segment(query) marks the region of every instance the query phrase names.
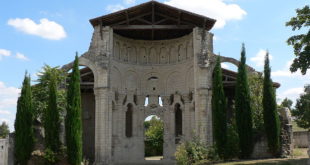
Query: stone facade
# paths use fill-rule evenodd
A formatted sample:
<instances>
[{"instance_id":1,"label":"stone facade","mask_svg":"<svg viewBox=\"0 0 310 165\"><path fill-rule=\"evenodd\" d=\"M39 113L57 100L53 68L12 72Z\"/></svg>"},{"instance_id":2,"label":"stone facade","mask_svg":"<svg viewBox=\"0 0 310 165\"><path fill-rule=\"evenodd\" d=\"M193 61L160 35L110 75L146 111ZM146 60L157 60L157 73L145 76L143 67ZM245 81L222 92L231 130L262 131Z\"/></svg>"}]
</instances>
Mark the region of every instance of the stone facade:
<instances>
[{"instance_id":1,"label":"stone facade","mask_svg":"<svg viewBox=\"0 0 310 165\"><path fill-rule=\"evenodd\" d=\"M181 141L189 140L196 136L208 144L212 144L211 95L212 76L215 58L213 53L212 34L199 28L195 28L191 34L175 39L154 41L142 40L135 40L117 35L110 27L101 28L97 26L95 29L89 51L80 57L80 64L88 68L93 76L93 90L87 90L82 86L83 131L84 155L96 164L123 163L134 163L145 162L144 155L144 120L151 115L156 115L164 121L164 132L163 161L169 161L174 160L174 154L177 144ZM131 136L126 136L126 119L128 106L132 106L132 132ZM181 122L176 122L176 106L181 109ZM177 127L181 128L182 135L176 136L175 131ZM63 67L69 69L72 63ZM147 99L149 104L144 105ZM81 77L83 86L83 73ZM206 36L204 41L202 35ZM205 49L203 54L201 49Z\"/></svg>"},{"instance_id":2,"label":"stone facade","mask_svg":"<svg viewBox=\"0 0 310 165\"><path fill-rule=\"evenodd\" d=\"M7 139L0 139L0 165L8 165L8 161L9 149L9 138L5 138Z\"/></svg>"}]
</instances>

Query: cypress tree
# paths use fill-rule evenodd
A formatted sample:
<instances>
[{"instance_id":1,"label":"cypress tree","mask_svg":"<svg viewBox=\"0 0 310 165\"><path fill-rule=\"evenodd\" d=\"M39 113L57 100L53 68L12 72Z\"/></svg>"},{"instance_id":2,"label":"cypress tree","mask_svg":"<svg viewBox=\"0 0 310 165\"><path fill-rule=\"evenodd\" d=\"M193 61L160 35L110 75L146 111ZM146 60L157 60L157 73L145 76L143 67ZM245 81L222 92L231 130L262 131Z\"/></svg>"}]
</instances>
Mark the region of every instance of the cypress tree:
<instances>
[{"instance_id":1,"label":"cypress tree","mask_svg":"<svg viewBox=\"0 0 310 165\"><path fill-rule=\"evenodd\" d=\"M277 111L277 107L275 94L275 90L273 87L273 83L270 77L270 74L271 70L269 64L269 55L268 51L265 58L264 73L263 96L263 112L264 124L267 138L269 151L275 156L278 156L280 145L280 124L279 117Z\"/></svg>"},{"instance_id":2,"label":"cypress tree","mask_svg":"<svg viewBox=\"0 0 310 165\"><path fill-rule=\"evenodd\" d=\"M65 123L66 131L66 136L67 152L68 160L71 165L80 165L80 164L82 160L82 133L81 112L81 104L80 83L80 76L78 60L77 54L74 63L73 70L71 75L68 89L67 94L67 111Z\"/></svg>"},{"instance_id":3,"label":"cypress tree","mask_svg":"<svg viewBox=\"0 0 310 165\"><path fill-rule=\"evenodd\" d=\"M218 153L221 158L225 158L225 154L227 135L227 131L226 110L226 100L223 88L222 75L222 71L220 61L220 57L218 57L216 63L213 74L214 74L212 92L213 90L212 99L212 104L213 124L213 134L215 142L215 145Z\"/></svg>"},{"instance_id":4,"label":"cypress tree","mask_svg":"<svg viewBox=\"0 0 310 165\"><path fill-rule=\"evenodd\" d=\"M17 110L16 117L14 125L15 129L15 137L14 141L15 153L15 159L16 163L22 165L26 165L31 155L31 153L33 149L34 143L33 122L32 96L31 95L30 76L25 75L22 88L20 97L18 99L17 106Z\"/></svg>"},{"instance_id":5,"label":"cypress tree","mask_svg":"<svg viewBox=\"0 0 310 165\"><path fill-rule=\"evenodd\" d=\"M59 151L60 147L59 132L60 134L60 122L59 113L57 105L57 89L56 78L54 73L49 73L49 89L48 87L49 95L48 105L45 113L44 124L45 134L45 138L46 148L48 148L55 152Z\"/></svg>"},{"instance_id":6,"label":"cypress tree","mask_svg":"<svg viewBox=\"0 0 310 165\"><path fill-rule=\"evenodd\" d=\"M250 96L247 77L246 62L246 54L244 44L242 45L241 58L240 63L238 67L238 71L236 84L235 97L236 119L237 129L239 137L240 158L249 158L253 150L253 144L252 117L252 111L250 103Z\"/></svg>"}]
</instances>

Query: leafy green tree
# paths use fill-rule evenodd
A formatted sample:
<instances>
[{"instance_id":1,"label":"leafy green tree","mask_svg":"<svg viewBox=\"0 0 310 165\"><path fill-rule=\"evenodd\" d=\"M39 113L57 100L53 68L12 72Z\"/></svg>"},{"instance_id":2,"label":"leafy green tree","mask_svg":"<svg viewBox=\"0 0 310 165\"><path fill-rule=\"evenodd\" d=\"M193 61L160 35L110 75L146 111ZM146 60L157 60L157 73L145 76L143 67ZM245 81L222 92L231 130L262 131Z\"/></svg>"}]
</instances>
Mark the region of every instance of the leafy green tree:
<instances>
[{"instance_id":1,"label":"leafy green tree","mask_svg":"<svg viewBox=\"0 0 310 165\"><path fill-rule=\"evenodd\" d=\"M267 138L269 151L275 156L278 156L279 152L280 144L280 123L279 116L277 110L276 98L275 94L275 90L273 86L273 83L270 77L270 74L271 70L269 64L269 56L268 51L265 58L264 75L263 98L263 109L264 109L263 113L265 130Z\"/></svg>"},{"instance_id":2,"label":"leafy green tree","mask_svg":"<svg viewBox=\"0 0 310 165\"><path fill-rule=\"evenodd\" d=\"M303 128L306 129L310 130L310 85L306 85L304 90L304 94L301 94L299 98L296 103L295 107L296 108L292 110L292 114L295 118L295 120L298 126Z\"/></svg>"},{"instance_id":3,"label":"leafy green tree","mask_svg":"<svg viewBox=\"0 0 310 165\"><path fill-rule=\"evenodd\" d=\"M218 56L214 70L213 86L212 91L213 91L212 98L212 105L213 125L213 134L216 148L219 155L222 159L225 158L225 154L227 137L227 118L226 111L227 107L226 98L224 92L222 78L222 72L220 58Z\"/></svg>"},{"instance_id":4,"label":"leafy green tree","mask_svg":"<svg viewBox=\"0 0 310 165\"><path fill-rule=\"evenodd\" d=\"M287 40L288 45L292 45L294 49L294 53L296 57L293 62L290 68L291 72L296 72L299 68L304 76L310 67L310 15L310 9L308 4L301 9L296 9L297 16L290 19L290 21L286 22L286 26L290 26L294 32L295 30L304 31L305 31L305 34L300 34L292 36Z\"/></svg>"},{"instance_id":5,"label":"leafy green tree","mask_svg":"<svg viewBox=\"0 0 310 165\"><path fill-rule=\"evenodd\" d=\"M252 112L251 103L248 83L247 72L245 62L246 64L246 54L244 44L242 46L240 65L239 63L238 69L236 85L235 99L236 117L236 123L239 137L240 157L241 158L249 158L253 150L253 143Z\"/></svg>"},{"instance_id":6,"label":"leafy green tree","mask_svg":"<svg viewBox=\"0 0 310 165\"><path fill-rule=\"evenodd\" d=\"M45 110L44 120L45 138L46 148L48 148L52 151L56 153L60 150L60 141L59 137L60 133L60 123L59 110L57 106L57 90L56 77L54 73L50 73L52 74L48 77L50 78L48 86L49 86L48 105L46 111Z\"/></svg>"},{"instance_id":7,"label":"leafy green tree","mask_svg":"<svg viewBox=\"0 0 310 165\"><path fill-rule=\"evenodd\" d=\"M59 85L67 85L62 83L66 82L65 81L65 72L58 67L52 67L48 65L44 65L42 68L42 71L38 73L38 80L36 80L37 84L33 85L32 88L34 113L34 117L37 118L42 119L44 123L43 115L47 109L49 97L49 86L50 76L53 75L56 77L56 84ZM58 85L57 87L57 106L58 110L61 114L65 112L66 102L66 92L64 88L58 88Z\"/></svg>"},{"instance_id":8,"label":"leafy green tree","mask_svg":"<svg viewBox=\"0 0 310 165\"><path fill-rule=\"evenodd\" d=\"M15 159L18 164L22 165L26 165L31 155L31 153L33 149L34 143L33 122L33 111L30 81L30 76L25 75L22 88L20 97L18 99L17 106L17 110L15 122L14 126L15 128L15 140L14 144L15 154Z\"/></svg>"},{"instance_id":9,"label":"leafy green tree","mask_svg":"<svg viewBox=\"0 0 310 165\"><path fill-rule=\"evenodd\" d=\"M145 126L147 126L148 127L145 132L146 139L145 144L145 151L146 151L145 155L148 156L155 156L162 155L163 153L163 122L159 119L154 116L153 116L150 121L145 121Z\"/></svg>"},{"instance_id":10,"label":"leafy green tree","mask_svg":"<svg viewBox=\"0 0 310 165\"><path fill-rule=\"evenodd\" d=\"M248 78L249 83L249 87L251 104L253 119L253 132L255 136L261 136L263 133L264 135L264 128L263 109L262 101L263 97L263 78L261 74L255 74L257 73L253 74L250 74Z\"/></svg>"},{"instance_id":11,"label":"leafy green tree","mask_svg":"<svg viewBox=\"0 0 310 165\"><path fill-rule=\"evenodd\" d=\"M65 122L66 133L67 151L68 160L71 165L79 165L82 161L82 131L81 110L81 103L80 82L80 73L79 69L78 56L76 55L71 76L70 75L70 80L67 93L67 112Z\"/></svg>"},{"instance_id":12,"label":"leafy green tree","mask_svg":"<svg viewBox=\"0 0 310 165\"><path fill-rule=\"evenodd\" d=\"M286 98L282 101L281 105L282 107L286 107L290 110L292 110L292 107L293 101L287 98Z\"/></svg>"},{"instance_id":13,"label":"leafy green tree","mask_svg":"<svg viewBox=\"0 0 310 165\"><path fill-rule=\"evenodd\" d=\"M2 124L0 126L0 138L6 138L8 136L10 132L8 124L6 122L2 122Z\"/></svg>"}]
</instances>

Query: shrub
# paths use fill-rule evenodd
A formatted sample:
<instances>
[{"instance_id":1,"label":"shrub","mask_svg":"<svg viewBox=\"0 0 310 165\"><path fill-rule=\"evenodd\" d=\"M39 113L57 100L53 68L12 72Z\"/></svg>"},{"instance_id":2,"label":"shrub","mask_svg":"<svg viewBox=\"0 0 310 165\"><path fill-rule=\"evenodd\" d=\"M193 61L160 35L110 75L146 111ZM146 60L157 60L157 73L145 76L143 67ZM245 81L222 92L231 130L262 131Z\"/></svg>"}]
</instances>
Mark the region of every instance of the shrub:
<instances>
[{"instance_id":1,"label":"shrub","mask_svg":"<svg viewBox=\"0 0 310 165\"><path fill-rule=\"evenodd\" d=\"M45 160L46 164L50 165L54 164L58 161L57 156L57 154L50 149L48 148L44 151L44 155L43 156Z\"/></svg>"},{"instance_id":2,"label":"shrub","mask_svg":"<svg viewBox=\"0 0 310 165\"><path fill-rule=\"evenodd\" d=\"M175 155L177 162L178 165L190 165L198 163L199 164L202 162L210 162L219 160L219 157L215 147L211 147L209 148L198 139L196 138L193 139L195 140L189 142L181 143L177 148Z\"/></svg>"},{"instance_id":3,"label":"shrub","mask_svg":"<svg viewBox=\"0 0 310 165\"><path fill-rule=\"evenodd\" d=\"M238 146L239 139L235 124L233 122L232 124L228 124L227 129L227 138L225 154L226 157L224 158L227 160L238 157L240 151L239 148L239 144Z\"/></svg>"}]
</instances>

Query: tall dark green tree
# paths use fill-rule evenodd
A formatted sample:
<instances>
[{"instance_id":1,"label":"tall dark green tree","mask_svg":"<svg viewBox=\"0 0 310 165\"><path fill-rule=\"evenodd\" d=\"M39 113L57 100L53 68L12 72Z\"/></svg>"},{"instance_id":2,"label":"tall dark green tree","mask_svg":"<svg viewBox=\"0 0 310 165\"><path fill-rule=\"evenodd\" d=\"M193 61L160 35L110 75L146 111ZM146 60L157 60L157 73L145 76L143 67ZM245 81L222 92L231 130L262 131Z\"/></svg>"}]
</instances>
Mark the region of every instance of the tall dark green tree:
<instances>
[{"instance_id":1,"label":"tall dark green tree","mask_svg":"<svg viewBox=\"0 0 310 165\"><path fill-rule=\"evenodd\" d=\"M59 151L60 147L60 141L59 137L60 131L60 120L59 113L57 105L57 90L56 77L54 73L51 73L49 82L48 87L49 85L48 105L46 110L45 111L44 119L45 139L46 148L48 148L55 152Z\"/></svg>"},{"instance_id":2,"label":"tall dark green tree","mask_svg":"<svg viewBox=\"0 0 310 165\"><path fill-rule=\"evenodd\" d=\"M271 70L269 64L269 56L268 51L265 58L264 74L264 78L263 97L263 104L264 112L263 110L264 122L265 130L267 138L269 151L275 156L279 153L280 143L280 123L279 116L277 110L277 104L276 100L275 91L270 75Z\"/></svg>"},{"instance_id":3,"label":"tall dark green tree","mask_svg":"<svg viewBox=\"0 0 310 165\"><path fill-rule=\"evenodd\" d=\"M24 79L20 97L18 99L17 106L17 110L15 122L14 126L15 128L15 140L14 144L15 150L15 159L18 164L22 165L26 165L31 155L31 153L33 149L34 143L33 122L33 112L31 90L30 82L30 78L31 77L26 74Z\"/></svg>"},{"instance_id":4,"label":"tall dark green tree","mask_svg":"<svg viewBox=\"0 0 310 165\"><path fill-rule=\"evenodd\" d=\"M75 59L72 73L70 77L70 80L67 93L67 112L65 122L66 134L66 138L67 150L68 160L71 165L80 165L80 164L82 160L82 132L81 111L81 104L80 83L80 73L79 69L78 56L76 55Z\"/></svg>"},{"instance_id":5,"label":"tall dark green tree","mask_svg":"<svg viewBox=\"0 0 310 165\"><path fill-rule=\"evenodd\" d=\"M227 137L227 128L226 111L227 105L223 87L222 76L222 71L221 66L220 57L218 57L217 60L214 70L213 75L214 73L212 92L213 90L212 99L212 105L213 125L213 134L215 142L215 145L219 155L221 158L225 158L225 153Z\"/></svg>"},{"instance_id":6,"label":"tall dark green tree","mask_svg":"<svg viewBox=\"0 0 310 165\"><path fill-rule=\"evenodd\" d=\"M280 125L279 116L277 112L277 107L275 94L275 90L273 86L273 83L270 77L270 74L271 70L269 64L269 56L268 51L265 58L264 72L264 76L263 97L263 114L265 130L267 138L269 151L275 156L277 156L280 146Z\"/></svg>"},{"instance_id":7,"label":"tall dark green tree","mask_svg":"<svg viewBox=\"0 0 310 165\"><path fill-rule=\"evenodd\" d=\"M252 111L250 101L250 96L248 82L246 66L246 53L244 44L242 45L241 58L240 63L238 67L238 71L236 84L235 97L236 119L236 123L239 137L240 157L241 158L249 158L253 150L253 140L252 115Z\"/></svg>"}]
</instances>

